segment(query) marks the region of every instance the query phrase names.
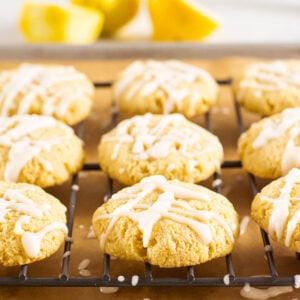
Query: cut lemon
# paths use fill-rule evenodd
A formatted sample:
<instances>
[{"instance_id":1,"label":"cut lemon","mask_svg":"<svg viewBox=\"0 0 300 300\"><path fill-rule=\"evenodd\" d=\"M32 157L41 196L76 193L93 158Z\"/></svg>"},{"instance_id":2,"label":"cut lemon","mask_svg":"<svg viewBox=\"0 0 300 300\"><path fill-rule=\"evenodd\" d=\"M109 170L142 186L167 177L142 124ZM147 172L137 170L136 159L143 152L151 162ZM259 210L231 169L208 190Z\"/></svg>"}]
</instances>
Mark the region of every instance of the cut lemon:
<instances>
[{"instance_id":1,"label":"cut lemon","mask_svg":"<svg viewBox=\"0 0 300 300\"><path fill-rule=\"evenodd\" d=\"M219 26L217 21L206 12L204 8L200 7L197 1L189 0L148 0L148 6L153 28L153 40L200 40L204 38Z\"/></svg>"},{"instance_id":2,"label":"cut lemon","mask_svg":"<svg viewBox=\"0 0 300 300\"><path fill-rule=\"evenodd\" d=\"M53 4L46 4L31 2L33 3L25 3L22 7L19 22L20 29L25 39L29 42L61 42L75 44L85 44L93 42L98 38L104 23L104 17L102 13L97 10L90 8L85 8L81 6L73 5L61 6Z\"/></svg>"},{"instance_id":3,"label":"cut lemon","mask_svg":"<svg viewBox=\"0 0 300 300\"><path fill-rule=\"evenodd\" d=\"M114 33L124 25L130 21L134 18L138 10L139 6L139 0L72 0L72 2L80 5L92 7L96 8L100 10L104 13L105 17L103 32L104 35L110 35Z\"/></svg>"}]
</instances>

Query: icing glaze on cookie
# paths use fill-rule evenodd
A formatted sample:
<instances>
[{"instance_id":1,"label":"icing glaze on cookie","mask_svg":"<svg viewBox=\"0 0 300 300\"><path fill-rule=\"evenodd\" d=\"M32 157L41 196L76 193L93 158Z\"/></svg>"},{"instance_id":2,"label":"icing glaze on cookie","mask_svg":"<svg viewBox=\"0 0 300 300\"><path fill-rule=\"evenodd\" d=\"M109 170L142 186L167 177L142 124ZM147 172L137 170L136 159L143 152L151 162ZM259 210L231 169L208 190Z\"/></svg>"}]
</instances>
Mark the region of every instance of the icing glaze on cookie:
<instances>
[{"instance_id":1,"label":"icing glaze on cookie","mask_svg":"<svg viewBox=\"0 0 300 300\"><path fill-rule=\"evenodd\" d=\"M261 147L267 144L270 140L278 138L284 135L289 131L289 139L286 145L285 150L282 157L281 169L283 174L286 174L292 167L300 165L300 147L295 145L294 141L296 137L300 135L300 108L285 109L281 114L269 119L265 121L262 129L254 141L252 145L254 149Z\"/></svg>"},{"instance_id":2,"label":"icing glaze on cookie","mask_svg":"<svg viewBox=\"0 0 300 300\"><path fill-rule=\"evenodd\" d=\"M225 230L230 240L234 241L233 232L236 228L231 228L225 219L215 213L205 210L198 210L193 208L185 199L192 199L201 201L210 202L210 197L206 194L188 189L182 186L177 185L175 181L168 181L162 176L156 175L144 179L139 183L129 188L114 195L112 199L128 199L127 203L118 207L111 213L98 216L95 220L104 219L110 219L106 231L100 238L100 242L102 249L104 249L106 238L120 216L126 216L136 222L143 235L143 247L147 248L152 232L153 226L162 218L167 218L176 222L187 225L198 233L204 244L210 243L212 239L212 232L207 222L212 219L218 222ZM157 189L161 190L161 193L156 201L151 205L142 202L143 199Z\"/></svg>"},{"instance_id":3,"label":"icing glaze on cookie","mask_svg":"<svg viewBox=\"0 0 300 300\"><path fill-rule=\"evenodd\" d=\"M167 157L171 151L178 151L184 156L192 159L195 155L191 154L191 148L197 154L209 151L222 150L222 147L217 138L212 135L208 136L208 132L202 128L193 124L189 127L185 127L181 125L185 120L183 116L179 114L175 114L167 115L158 122L154 120L154 115L149 113L143 116L136 116L123 122L117 126L115 136L103 136L103 142L116 142L112 152L111 158L116 159L118 155L121 145L125 143L132 143L132 153L135 160L146 160L150 158L154 159L158 159ZM189 173L197 165L197 161L191 160L190 164L187 167ZM201 144L201 140L205 140L209 146L203 147Z\"/></svg>"},{"instance_id":4,"label":"icing glaze on cookie","mask_svg":"<svg viewBox=\"0 0 300 300\"><path fill-rule=\"evenodd\" d=\"M287 89L291 85L300 86L300 67L296 67L292 68L288 66L289 65L282 61L277 61L269 63L260 63L251 65L247 70L245 76L246 78L240 82L240 88L253 88L257 90L266 91L270 91L283 90Z\"/></svg>"},{"instance_id":5,"label":"icing glaze on cookie","mask_svg":"<svg viewBox=\"0 0 300 300\"><path fill-rule=\"evenodd\" d=\"M53 117L32 115L16 116L6 118L0 118L0 145L9 148L8 161L5 167L4 175L4 179L8 181L17 182L20 172L27 162L38 156L39 153L44 150L49 152L53 145L61 143L64 137L62 136L46 140L35 136L34 132L40 129L59 127L63 129L68 134L72 132L72 129L57 121ZM46 170L52 169L51 165L48 161L40 160Z\"/></svg>"},{"instance_id":6,"label":"icing glaze on cookie","mask_svg":"<svg viewBox=\"0 0 300 300\"><path fill-rule=\"evenodd\" d=\"M78 81L87 80L85 75L76 71L72 66L47 66L31 64L22 64L19 68L13 71L8 71L0 73L0 82L4 82L9 77L0 95L0 116L10 116L10 111L15 109L17 98L19 102L16 114L25 114L30 112L30 108L33 102L38 97L42 104L42 113L45 115L51 115L55 114L60 117L64 115L73 102L77 101L78 97L84 97L91 92L79 85L72 85L72 87L68 87L67 84ZM66 83L66 85L61 88L57 89L56 85L61 85L62 83ZM58 98L62 101L57 101Z\"/></svg>"},{"instance_id":7,"label":"icing glaze on cookie","mask_svg":"<svg viewBox=\"0 0 300 300\"><path fill-rule=\"evenodd\" d=\"M180 84L185 83L191 84L198 81L212 81L213 79L206 70L174 60L169 60L162 62L150 60L144 62L140 61L137 61L130 65L122 74L122 78L114 85L114 96L117 100L123 92L130 86L128 91L127 98L130 99L136 95L147 96L157 91L158 96L167 95L167 100L163 106L163 113L167 114L173 111L175 107L181 107L184 99L191 94L190 90L187 88L179 88ZM192 108L198 101L201 96L200 92L198 92L193 94L190 100ZM138 77L140 79L135 82Z\"/></svg>"},{"instance_id":8,"label":"icing glaze on cookie","mask_svg":"<svg viewBox=\"0 0 300 300\"><path fill-rule=\"evenodd\" d=\"M286 229L285 245L289 247L293 233L296 227L300 220L300 210L297 210L294 215L289 218L289 209L292 201L300 201L300 197L292 197L291 194L292 190L296 184L300 184L300 169L293 168L284 178L285 182L284 186L280 189L280 193L278 197L274 199L261 194L261 201L270 201L273 205L271 215L269 220L268 231L276 236L277 239L281 239L284 233L285 227Z\"/></svg>"},{"instance_id":9,"label":"icing glaze on cookie","mask_svg":"<svg viewBox=\"0 0 300 300\"><path fill-rule=\"evenodd\" d=\"M66 226L63 222L53 222L43 228L37 232L31 232L23 230L23 224L27 224L30 223L31 219L34 218L40 219L49 212L50 208L50 204L38 204L26 196L25 192L28 191L28 187L27 189L8 189L0 199L0 223L7 223L6 217L7 213L12 211L19 215L19 217L15 224L14 233L21 236L21 240L23 248L26 253L29 257L35 257L39 255L40 249L40 245L43 238L47 233L52 231L61 230L67 234L68 230Z\"/></svg>"}]
</instances>

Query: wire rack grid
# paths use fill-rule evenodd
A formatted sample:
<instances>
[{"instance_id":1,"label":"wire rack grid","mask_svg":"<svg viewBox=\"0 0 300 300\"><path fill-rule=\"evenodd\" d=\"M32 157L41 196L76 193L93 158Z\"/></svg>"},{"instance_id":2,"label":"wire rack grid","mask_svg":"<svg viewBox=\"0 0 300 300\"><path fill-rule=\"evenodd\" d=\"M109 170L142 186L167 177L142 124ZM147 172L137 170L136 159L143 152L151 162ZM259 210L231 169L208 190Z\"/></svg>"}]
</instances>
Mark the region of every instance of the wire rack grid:
<instances>
[{"instance_id":1,"label":"wire rack grid","mask_svg":"<svg viewBox=\"0 0 300 300\"><path fill-rule=\"evenodd\" d=\"M138 282L133 285L139 287L168 286L228 287L241 286L248 284L255 286L295 286L297 273L290 276L279 276L277 270L272 248L267 234L261 229L261 235L264 247L263 250L267 261L269 273L268 276L248 276L242 277L236 276L234 262L231 253L224 258L227 272L225 281L225 277L195 277L194 266L186 267L186 274L185 278L153 276L151 264L145 263L144 267L144 277L139 277ZM18 276L12 277L0 277L0 286L51 286L96 287L133 287L132 277L125 278L121 281L111 276L110 268L111 260L110 256L106 254L103 255L103 268L101 277L74 277L69 275L70 258L72 244L74 237L72 237L74 217L76 209L77 194L79 189L78 180L78 174L73 176L70 187L70 196L68 208L68 213L67 224L69 231L64 247L64 254L61 259L62 262L60 275L56 277L34 277L28 276L29 265L24 265L20 267ZM241 134L244 130L243 120L240 108L236 100L234 103L237 125ZM231 161L225 161L220 168L227 169L241 168L241 163L236 159ZM98 163L87 163L80 172L98 171L101 172L101 168ZM255 177L248 173L249 184L254 197L258 191ZM222 177L221 173L214 173L214 180L220 179L215 187L216 192L222 194ZM110 198L113 188L113 181L108 178L107 191L104 200ZM94 82L94 86L99 89L107 88L111 87L112 82ZM205 127L211 131L212 127L210 112L204 115L205 121ZM84 134L84 122L77 128L77 135L82 138ZM231 85L232 79L217 80L219 85ZM116 110L112 109L111 126L115 126L116 118L117 115Z\"/></svg>"}]
</instances>

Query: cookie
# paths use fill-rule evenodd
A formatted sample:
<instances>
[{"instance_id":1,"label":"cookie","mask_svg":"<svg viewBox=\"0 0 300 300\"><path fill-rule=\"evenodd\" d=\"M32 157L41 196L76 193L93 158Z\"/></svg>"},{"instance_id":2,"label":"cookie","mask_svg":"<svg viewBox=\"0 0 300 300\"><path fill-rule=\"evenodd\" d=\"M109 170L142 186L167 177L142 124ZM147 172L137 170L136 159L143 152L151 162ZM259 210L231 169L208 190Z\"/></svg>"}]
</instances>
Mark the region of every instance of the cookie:
<instances>
[{"instance_id":1,"label":"cookie","mask_svg":"<svg viewBox=\"0 0 300 300\"><path fill-rule=\"evenodd\" d=\"M80 170L83 164L84 154L82 147L82 142L74 133L72 129L63 123L52 118L54 117L33 115L20 115L11 117L0 117L0 180L15 182L25 182L35 184L44 187L60 184L69 179L70 176Z\"/></svg>"},{"instance_id":2,"label":"cookie","mask_svg":"<svg viewBox=\"0 0 300 300\"><path fill-rule=\"evenodd\" d=\"M128 66L121 74L113 86L113 95L117 105L121 111L137 114L143 114L149 112L158 114L181 113L187 117L190 117L201 114L207 111L216 103L219 89L215 81L208 72L198 67L174 60L160 61L146 60L148 61L137 61Z\"/></svg>"},{"instance_id":3,"label":"cookie","mask_svg":"<svg viewBox=\"0 0 300 300\"><path fill-rule=\"evenodd\" d=\"M122 259L148 262L154 265L169 268L195 265L215 258L224 256L231 252L239 232L238 216L231 203L223 196L203 187L190 183L185 183L177 180L167 181L161 174L145 178L139 183L124 189L113 195L111 199L96 210L92 220L95 233L100 240L101 247L104 252Z\"/></svg>"},{"instance_id":4,"label":"cookie","mask_svg":"<svg viewBox=\"0 0 300 300\"><path fill-rule=\"evenodd\" d=\"M276 241L284 245L293 251L300 252L300 201L299 203L300 195L300 169L293 168L287 175L272 182L263 188L261 192L257 194L253 201L251 209L251 216L257 223L263 229Z\"/></svg>"},{"instance_id":5,"label":"cookie","mask_svg":"<svg viewBox=\"0 0 300 300\"><path fill-rule=\"evenodd\" d=\"M0 265L9 266L21 265L31 263L45 258L56 252L63 242L68 231L66 225L65 206L61 204L59 200L44 191L40 188L36 186L24 183L11 183L0 181L0 188Z\"/></svg>"},{"instance_id":6,"label":"cookie","mask_svg":"<svg viewBox=\"0 0 300 300\"><path fill-rule=\"evenodd\" d=\"M244 169L253 174L262 177L274 179L282 176L288 173L293 167L300 167L300 108L285 109L283 112L267 118L265 118L255 123L239 138L238 145L238 152Z\"/></svg>"},{"instance_id":7,"label":"cookie","mask_svg":"<svg viewBox=\"0 0 300 300\"><path fill-rule=\"evenodd\" d=\"M102 136L101 140L98 147L99 161L103 171L113 178L124 184L129 185L139 182L143 178L152 175L162 174L168 179L177 179L189 182L197 182L207 178L220 168L220 165L223 159L223 148L217 137L199 126L189 121L183 116L179 114L161 115L154 115L149 113L142 116L136 116L121 122L110 132Z\"/></svg>"},{"instance_id":8,"label":"cookie","mask_svg":"<svg viewBox=\"0 0 300 300\"><path fill-rule=\"evenodd\" d=\"M76 124L86 118L89 114L93 103L94 93L94 89L93 84L89 81L85 75L79 72L70 66L29 64L23 64L14 70L0 72L0 116L8 116L29 114L50 115L70 125Z\"/></svg>"},{"instance_id":9,"label":"cookie","mask_svg":"<svg viewBox=\"0 0 300 300\"><path fill-rule=\"evenodd\" d=\"M297 107L300 106L300 61L272 61L270 62L250 64L234 81L233 90L238 102L248 110L268 116L278 113L287 108Z\"/></svg>"}]
</instances>

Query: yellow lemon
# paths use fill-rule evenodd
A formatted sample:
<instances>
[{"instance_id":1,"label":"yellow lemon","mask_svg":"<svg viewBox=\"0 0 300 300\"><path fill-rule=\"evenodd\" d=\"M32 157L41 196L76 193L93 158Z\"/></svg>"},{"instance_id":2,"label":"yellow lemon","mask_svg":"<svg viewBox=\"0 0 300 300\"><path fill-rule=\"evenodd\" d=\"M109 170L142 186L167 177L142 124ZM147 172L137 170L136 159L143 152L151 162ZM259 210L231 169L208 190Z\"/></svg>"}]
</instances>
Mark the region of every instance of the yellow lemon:
<instances>
[{"instance_id":1,"label":"yellow lemon","mask_svg":"<svg viewBox=\"0 0 300 300\"><path fill-rule=\"evenodd\" d=\"M85 44L93 42L98 38L104 23L104 17L102 13L97 10L90 8L85 8L80 6L69 4L71 5L61 6L53 4L31 3L28 2L23 5L21 10L19 22L20 29L23 35L28 42L61 42L75 44Z\"/></svg>"},{"instance_id":2,"label":"yellow lemon","mask_svg":"<svg viewBox=\"0 0 300 300\"><path fill-rule=\"evenodd\" d=\"M218 24L216 20L209 16L207 12L195 1L191 0L148 0L148 6L153 28L153 40L201 40L217 28Z\"/></svg>"},{"instance_id":3,"label":"yellow lemon","mask_svg":"<svg viewBox=\"0 0 300 300\"><path fill-rule=\"evenodd\" d=\"M137 12L139 7L139 0L72 0L72 2L80 5L92 7L96 8L100 10L104 13L105 17L104 27L102 31L104 35L111 35L131 20L133 19Z\"/></svg>"}]
</instances>

